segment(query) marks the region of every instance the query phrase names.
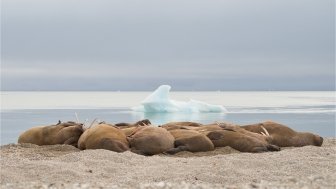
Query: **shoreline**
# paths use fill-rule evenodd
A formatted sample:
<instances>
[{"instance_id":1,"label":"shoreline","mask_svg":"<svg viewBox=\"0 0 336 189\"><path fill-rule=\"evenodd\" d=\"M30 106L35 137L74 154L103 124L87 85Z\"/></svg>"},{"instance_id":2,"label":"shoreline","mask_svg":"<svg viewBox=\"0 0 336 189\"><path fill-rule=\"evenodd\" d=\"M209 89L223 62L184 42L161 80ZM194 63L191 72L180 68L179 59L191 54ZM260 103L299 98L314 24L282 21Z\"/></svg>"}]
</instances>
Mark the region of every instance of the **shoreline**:
<instances>
[{"instance_id":1,"label":"shoreline","mask_svg":"<svg viewBox=\"0 0 336 189\"><path fill-rule=\"evenodd\" d=\"M175 155L165 155L143 156L129 152L119 153L106 150L87 150L81 151L73 146L63 145L40 146L29 144L8 144L0 147L1 157L1 177L0 184L1 188L174 188L178 187L189 188L283 188L336 188L336 138L327 138L321 147L312 146L284 148L278 152L256 153L241 153L229 147L218 148L214 151L193 153L189 152L181 152Z\"/></svg>"}]
</instances>

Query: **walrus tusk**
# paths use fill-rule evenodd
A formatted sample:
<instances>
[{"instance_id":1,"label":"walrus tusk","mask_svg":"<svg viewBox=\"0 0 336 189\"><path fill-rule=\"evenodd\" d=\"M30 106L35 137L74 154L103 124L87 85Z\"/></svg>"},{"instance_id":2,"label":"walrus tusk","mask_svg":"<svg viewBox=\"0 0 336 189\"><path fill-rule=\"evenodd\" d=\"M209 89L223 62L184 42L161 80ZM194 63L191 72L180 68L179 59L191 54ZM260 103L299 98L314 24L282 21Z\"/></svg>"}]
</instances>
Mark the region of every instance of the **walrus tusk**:
<instances>
[{"instance_id":1,"label":"walrus tusk","mask_svg":"<svg viewBox=\"0 0 336 189\"><path fill-rule=\"evenodd\" d=\"M75 115L77 123L80 123L77 112L75 112Z\"/></svg>"},{"instance_id":2,"label":"walrus tusk","mask_svg":"<svg viewBox=\"0 0 336 189\"><path fill-rule=\"evenodd\" d=\"M264 131L266 136L270 136L270 135L266 129L262 126L261 127Z\"/></svg>"},{"instance_id":3,"label":"walrus tusk","mask_svg":"<svg viewBox=\"0 0 336 189\"><path fill-rule=\"evenodd\" d=\"M260 132L263 136L267 136L264 132Z\"/></svg>"},{"instance_id":4,"label":"walrus tusk","mask_svg":"<svg viewBox=\"0 0 336 189\"><path fill-rule=\"evenodd\" d=\"M93 125L97 120L97 118L95 118L91 123L89 127L90 129Z\"/></svg>"},{"instance_id":5,"label":"walrus tusk","mask_svg":"<svg viewBox=\"0 0 336 189\"><path fill-rule=\"evenodd\" d=\"M149 126L150 124L149 122L149 124L146 122L140 122L144 125L141 126Z\"/></svg>"}]
</instances>

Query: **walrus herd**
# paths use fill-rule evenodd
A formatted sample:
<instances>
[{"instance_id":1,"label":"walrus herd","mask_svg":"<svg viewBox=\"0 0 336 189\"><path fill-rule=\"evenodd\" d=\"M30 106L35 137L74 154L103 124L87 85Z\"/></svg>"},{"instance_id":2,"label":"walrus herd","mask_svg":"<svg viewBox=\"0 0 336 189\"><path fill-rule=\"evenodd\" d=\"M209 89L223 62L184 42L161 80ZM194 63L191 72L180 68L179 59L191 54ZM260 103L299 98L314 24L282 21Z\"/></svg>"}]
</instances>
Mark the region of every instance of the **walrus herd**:
<instances>
[{"instance_id":1,"label":"walrus herd","mask_svg":"<svg viewBox=\"0 0 336 189\"><path fill-rule=\"evenodd\" d=\"M174 154L183 151L198 152L211 151L218 147L224 147L228 146L242 152L248 152L252 153L274 151L279 151L281 147L299 147L308 145L321 146L323 142L323 138L315 134L304 132L297 132L287 126L271 121L248 125L237 125L223 122L219 122L208 124L204 124L193 122L171 122L158 126L152 125L150 121L146 119L133 123L118 123L114 124L102 122L94 126L87 127L80 123L70 121L61 123L61 121L54 125L37 127L32 128L26 131L19 136L18 143L30 143L40 145L68 144L77 147L82 150L91 149L104 149L118 152L131 151L135 153L143 155L168 154Z\"/></svg>"}]
</instances>

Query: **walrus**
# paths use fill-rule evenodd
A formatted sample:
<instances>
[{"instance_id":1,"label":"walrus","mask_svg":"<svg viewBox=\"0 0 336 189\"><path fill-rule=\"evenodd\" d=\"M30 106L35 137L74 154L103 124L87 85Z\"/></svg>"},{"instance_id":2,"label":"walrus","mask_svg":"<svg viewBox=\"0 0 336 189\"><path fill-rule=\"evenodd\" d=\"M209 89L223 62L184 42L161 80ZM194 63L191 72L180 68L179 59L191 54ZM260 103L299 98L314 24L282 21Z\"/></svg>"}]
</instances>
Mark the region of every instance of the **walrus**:
<instances>
[{"instance_id":1,"label":"walrus","mask_svg":"<svg viewBox=\"0 0 336 189\"><path fill-rule=\"evenodd\" d=\"M174 148L174 138L166 129L154 126L138 126L140 127L135 127L133 132L130 136L126 137L130 144L132 152L143 155L153 155L162 153L171 149Z\"/></svg>"},{"instance_id":2,"label":"walrus","mask_svg":"<svg viewBox=\"0 0 336 189\"><path fill-rule=\"evenodd\" d=\"M163 128L169 131L177 129L180 129L193 130L197 131L201 133L206 133L210 131L220 130L224 129L222 127L216 124L212 124L199 126L185 126L179 125L167 124L169 125L165 125L159 126L159 127Z\"/></svg>"},{"instance_id":3,"label":"walrus","mask_svg":"<svg viewBox=\"0 0 336 189\"><path fill-rule=\"evenodd\" d=\"M78 145L79 149L83 150L88 149L104 149L113 151L118 152L123 152L129 150L129 144L127 140L126 136L119 128L106 124L99 124L97 125L92 127L85 130L81 137L80 137L78 141Z\"/></svg>"},{"instance_id":4,"label":"walrus","mask_svg":"<svg viewBox=\"0 0 336 189\"><path fill-rule=\"evenodd\" d=\"M201 124L194 122L169 122L169 123L159 126L160 127L164 128L167 130L182 129L195 130L200 132L203 133L210 132L208 131L222 130L224 127L233 125L234 124L224 123L220 123L216 122L216 123L205 124Z\"/></svg>"},{"instance_id":5,"label":"walrus","mask_svg":"<svg viewBox=\"0 0 336 189\"><path fill-rule=\"evenodd\" d=\"M170 132L173 136L175 138L174 145L176 147L165 152L169 154L174 154L181 151L199 152L204 151L210 151L214 150L214 146L211 140L206 136L196 131L184 129L175 129L170 131Z\"/></svg>"},{"instance_id":6,"label":"walrus","mask_svg":"<svg viewBox=\"0 0 336 189\"><path fill-rule=\"evenodd\" d=\"M189 126L174 125L170 125L170 124L168 125L159 125L158 127L164 128L165 129L169 131L171 130L180 129L185 129L192 130L196 128L197 127Z\"/></svg>"},{"instance_id":7,"label":"walrus","mask_svg":"<svg viewBox=\"0 0 336 189\"><path fill-rule=\"evenodd\" d=\"M268 132L272 139L269 143L282 147L300 147L308 145L319 146L321 146L323 142L323 138L315 134L310 133L306 132L297 132L290 128L282 124L271 121L266 121L266 122L249 125L245 125L240 127L251 132L259 133L263 131L262 127L264 127Z\"/></svg>"},{"instance_id":8,"label":"walrus","mask_svg":"<svg viewBox=\"0 0 336 189\"><path fill-rule=\"evenodd\" d=\"M78 138L79 139L83 132L83 126L82 124L69 121L63 123L59 121L58 123L54 125L34 127L24 132L20 135L18 139L18 143L30 143L38 145L45 145L66 144L72 145L76 147L77 147Z\"/></svg>"},{"instance_id":9,"label":"walrus","mask_svg":"<svg viewBox=\"0 0 336 189\"><path fill-rule=\"evenodd\" d=\"M261 140L257 137L249 136L245 134L238 131L222 129L223 130L218 130L212 131L207 133L207 137L212 141L215 147L222 147L229 146L241 152L251 152L255 153L260 152L275 151L279 151L280 149L278 146L270 144L267 141Z\"/></svg>"},{"instance_id":10,"label":"walrus","mask_svg":"<svg viewBox=\"0 0 336 189\"><path fill-rule=\"evenodd\" d=\"M278 146L270 144L269 141L271 137L265 134L265 135L260 134L251 132L241 128L237 125L230 123L220 123L216 122L211 124L205 125L198 127L183 127L184 129L188 129L196 131L201 133L207 136L213 143L215 147L222 147L229 146L239 151L244 152L258 152L275 151L279 151L280 149ZM268 132L263 130L263 132Z\"/></svg>"},{"instance_id":11,"label":"walrus","mask_svg":"<svg viewBox=\"0 0 336 189\"><path fill-rule=\"evenodd\" d=\"M227 122L216 122L214 123L206 124L194 127L195 126L184 126L172 124L162 125L161 127L166 129L169 131L176 129L184 129L197 131L201 133L206 134L212 131L221 130L225 129L226 130L232 130L237 132L244 133L244 134L252 137L256 137L262 140L269 141L271 137L271 136L265 134L263 135L260 134L263 133L267 133L263 127L263 129L261 133L258 133L251 132L240 127L239 125Z\"/></svg>"},{"instance_id":12,"label":"walrus","mask_svg":"<svg viewBox=\"0 0 336 189\"><path fill-rule=\"evenodd\" d=\"M270 143L273 139L272 136L270 136L268 132L265 128L261 126L261 131L258 133L249 131L236 124L231 123L227 122L216 122L217 125L225 130L229 130L233 131L238 132L251 137L257 138L260 140L264 140L262 141Z\"/></svg>"},{"instance_id":13,"label":"walrus","mask_svg":"<svg viewBox=\"0 0 336 189\"><path fill-rule=\"evenodd\" d=\"M203 124L195 122L184 121L182 122L169 122L162 125L159 127L164 127L162 128L173 126L189 126L198 127L203 125Z\"/></svg>"},{"instance_id":14,"label":"walrus","mask_svg":"<svg viewBox=\"0 0 336 189\"><path fill-rule=\"evenodd\" d=\"M127 123L121 122L123 123L119 123L113 124L116 126L121 128L125 128L139 126L151 125L151 124L150 120L146 119L142 120L141 120L134 123Z\"/></svg>"}]
</instances>

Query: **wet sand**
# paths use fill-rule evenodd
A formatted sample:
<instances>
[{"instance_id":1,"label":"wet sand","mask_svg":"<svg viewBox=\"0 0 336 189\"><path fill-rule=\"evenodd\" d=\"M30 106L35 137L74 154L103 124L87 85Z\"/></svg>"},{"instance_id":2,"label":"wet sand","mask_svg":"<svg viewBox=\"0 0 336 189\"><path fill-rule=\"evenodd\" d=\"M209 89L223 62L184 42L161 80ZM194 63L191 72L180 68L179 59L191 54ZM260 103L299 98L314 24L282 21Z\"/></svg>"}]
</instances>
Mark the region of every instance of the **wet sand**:
<instances>
[{"instance_id":1,"label":"wet sand","mask_svg":"<svg viewBox=\"0 0 336 189\"><path fill-rule=\"evenodd\" d=\"M29 144L12 144L1 146L1 173L0 188L103 188L336 188L336 138L328 138L321 147L309 146L297 148L284 148L279 152L260 153L256 154L248 153L241 153L228 147L219 148L214 151L197 153L181 152L173 156L163 155L158 155L147 157L128 152L120 153L104 150L87 150L81 151L74 147L65 145L40 146Z\"/></svg>"}]
</instances>

